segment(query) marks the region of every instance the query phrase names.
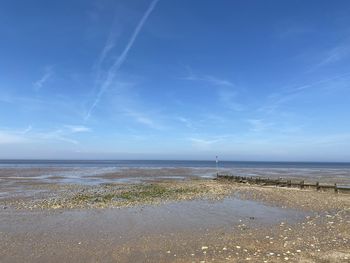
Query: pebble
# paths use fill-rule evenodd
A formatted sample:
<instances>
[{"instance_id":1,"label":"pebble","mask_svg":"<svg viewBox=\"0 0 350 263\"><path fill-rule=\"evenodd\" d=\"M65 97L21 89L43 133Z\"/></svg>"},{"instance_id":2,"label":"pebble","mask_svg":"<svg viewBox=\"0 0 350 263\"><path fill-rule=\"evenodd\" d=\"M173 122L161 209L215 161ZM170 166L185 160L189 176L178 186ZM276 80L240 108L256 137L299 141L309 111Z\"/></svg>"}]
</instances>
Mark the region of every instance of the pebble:
<instances>
[{"instance_id":1,"label":"pebble","mask_svg":"<svg viewBox=\"0 0 350 263\"><path fill-rule=\"evenodd\" d=\"M204 250L208 249L208 246L202 246L202 248L200 249Z\"/></svg>"}]
</instances>

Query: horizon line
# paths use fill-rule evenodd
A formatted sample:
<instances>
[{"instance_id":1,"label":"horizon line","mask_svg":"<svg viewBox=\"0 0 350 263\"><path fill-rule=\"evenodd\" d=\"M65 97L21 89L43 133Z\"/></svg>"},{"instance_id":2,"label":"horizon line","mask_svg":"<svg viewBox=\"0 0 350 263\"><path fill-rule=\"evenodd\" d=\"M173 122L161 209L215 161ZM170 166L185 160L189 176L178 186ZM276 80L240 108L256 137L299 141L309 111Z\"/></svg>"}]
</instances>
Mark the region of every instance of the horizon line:
<instances>
[{"instance_id":1,"label":"horizon line","mask_svg":"<svg viewBox=\"0 0 350 263\"><path fill-rule=\"evenodd\" d=\"M154 161L163 162L169 161L180 162L216 162L215 158L211 159L56 159L34 158L2 159L0 157L0 162L4 162L9 161L11 162L16 161L65 161L72 162L76 161L81 162L95 161L99 162L106 161L113 162L113 161L117 162L138 161L145 161L150 162ZM350 164L350 161L292 161L270 160L239 160L219 159L219 162L235 162L258 163L321 163L346 164Z\"/></svg>"}]
</instances>

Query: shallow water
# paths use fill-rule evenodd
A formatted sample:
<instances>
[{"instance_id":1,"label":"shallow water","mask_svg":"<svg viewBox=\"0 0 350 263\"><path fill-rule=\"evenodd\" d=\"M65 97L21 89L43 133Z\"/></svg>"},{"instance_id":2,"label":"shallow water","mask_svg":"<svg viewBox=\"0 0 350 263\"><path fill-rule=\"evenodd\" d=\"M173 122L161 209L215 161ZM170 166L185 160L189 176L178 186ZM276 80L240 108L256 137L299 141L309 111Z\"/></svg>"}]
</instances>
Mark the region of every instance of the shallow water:
<instances>
[{"instance_id":1,"label":"shallow water","mask_svg":"<svg viewBox=\"0 0 350 263\"><path fill-rule=\"evenodd\" d=\"M30 167L20 166L4 167L0 168L0 199L21 195L26 196L30 195L35 187L43 185L68 184L73 184L96 185L106 183L137 183L168 180L207 179L214 178L218 170L211 168L186 167L168 168L153 167L151 168L131 168L108 166L104 166L96 167L87 165L81 166L62 167L58 166L45 166L41 164L36 168L32 162ZM317 181L331 183L336 183L339 185L350 185L350 168L265 168L254 168L220 168L219 171L223 173L228 173L241 176L255 176L275 178L286 178L298 180L313 181Z\"/></svg>"},{"instance_id":2,"label":"shallow water","mask_svg":"<svg viewBox=\"0 0 350 263\"><path fill-rule=\"evenodd\" d=\"M262 224L268 225L277 223L282 221L293 223L300 219L305 217L306 213L296 210L270 206L259 202L247 200L243 200L233 197L228 197L221 200L198 200L175 202L171 202L160 205L148 205L129 208L101 209L92 210L40 211L14 211L8 210L2 213L2 219L0 223L0 231L7 231L13 233L20 233L40 229L40 231L45 231L49 229L62 233L71 231L73 227L77 229L84 227L84 231L93 232L95 231L94 227L98 227L100 231L116 231L120 234L137 235L148 232L180 231L195 230L199 230L210 228L214 228L219 225L222 227L231 227L241 224L249 225ZM16 219L13 221L12 215L16 215ZM66 229L65 222L70 226ZM17 225L20 221L21 225Z\"/></svg>"},{"instance_id":3,"label":"shallow water","mask_svg":"<svg viewBox=\"0 0 350 263\"><path fill-rule=\"evenodd\" d=\"M263 226L267 227L282 221L288 223L293 223L303 219L307 213L294 210L273 207L252 201L244 201L231 197L218 201L203 200L174 202L155 206L149 205L130 208L111 209L38 211L28 211L8 209L0 210L0 255L2 255L2 262L74 262L116 262L113 253L122 252L121 248L125 245L133 247L141 240L146 240L145 245L167 242L171 247L182 246L183 240L196 240L207 233L216 233L220 236L222 231L231 233L240 227L249 228ZM137 262L144 262L144 256L141 257ZM198 246L196 242L191 245Z\"/></svg>"}]
</instances>

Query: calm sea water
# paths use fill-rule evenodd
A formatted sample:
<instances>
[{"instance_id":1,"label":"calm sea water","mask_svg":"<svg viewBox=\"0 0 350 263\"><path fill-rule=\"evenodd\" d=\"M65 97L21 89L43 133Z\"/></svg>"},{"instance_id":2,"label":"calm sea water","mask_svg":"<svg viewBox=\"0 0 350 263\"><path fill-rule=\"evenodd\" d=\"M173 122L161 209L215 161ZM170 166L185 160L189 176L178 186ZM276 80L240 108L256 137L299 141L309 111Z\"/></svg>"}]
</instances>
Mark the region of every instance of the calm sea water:
<instances>
[{"instance_id":1,"label":"calm sea water","mask_svg":"<svg viewBox=\"0 0 350 263\"><path fill-rule=\"evenodd\" d=\"M94 167L139 168L178 168L182 167L191 168L215 168L216 164L215 161L189 161L167 160L0 160L0 168L13 167L74 167L78 168L89 167ZM242 161L219 161L219 167L223 168L295 168L306 169L310 168L329 169L350 169L350 163L322 162L264 162Z\"/></svg>"},{"instance_id":2,"label":"calm sea water","mask_svg":"<svg viewBox=\"0 0 350 263\"><path fill-rule=\"evenodd\" d=\"M5 197L17 192L24 193L30 193L30 186L41 184L85 184L94 185L104 183L137 183L158 180L184 180L192 178L215 178L217 172L215 160L211 161L181 161L117 160L71 160L67 161L59 160L0 160L0 197ZM219 172L226 173L242 176L254 176L274 178L286 178L298 180L315 181L331 183L336 183L340 185L350 185L350 163L316 163L306 162L253 162L219 161Z\"/></svg>"}]
</instances>

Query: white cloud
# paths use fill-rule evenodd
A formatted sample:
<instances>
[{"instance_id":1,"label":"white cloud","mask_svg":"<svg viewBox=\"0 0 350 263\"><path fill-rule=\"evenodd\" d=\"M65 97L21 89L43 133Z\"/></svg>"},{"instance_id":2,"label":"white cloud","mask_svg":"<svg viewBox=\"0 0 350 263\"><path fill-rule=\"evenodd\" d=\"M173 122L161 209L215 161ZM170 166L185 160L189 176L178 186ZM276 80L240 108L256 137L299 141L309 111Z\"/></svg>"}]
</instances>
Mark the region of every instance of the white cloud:
<instances>
[{"instance_id":1,"label":"white cloud","mask_svg":"<svg viewBox=\"0 0 350 263\"><path fill-rule=\"evenodd\" d=\"M151 3L134 30L122 53L120 55L114 62L112 66L108 70L106 76L96 96L85 117L86 120L88 120L101 99L103 95L113 82L118 71L125 61L127 57L129 52L137 38L140 32L147 20L150 15L156 6L159 0L152 0ZM101 55L99 59L99 64L101 64L105 58L107 54L111 49L114 45L112 41L108 41L103 50Z\"/></svg>"},{"instance_id":2,"label":"white cloud","mask_svg":"<svg viewBox=\"0 0 350 263\"><path fill-rule=\"evenodd\" d=\"M248 119L247 122L252 126L251 131L255 132L259 132L263 131L272 126L272 124L271 123L267 123L265 120L261 119Z\"/></svg>"},{"instance_id":3,"label":"white cloud","mask_svg":"<svg viewBox=\"0 0 350 263\"><path fill-rule=\"evenodd\" d=\"M349 43L345 43L347 44L342 44L335 47L334 47L326 52L325 52L324 56L321 60L315 67L314 69L315 69L334 63L338 62L349 57L350 55L350 50Z\"/></svg>"},{"instance_id":4,"label":"white cloud","mask_svg":"<svg viewBox=\"0 0 350 263\"><path fill-rule=\"evenodd\" d=\"M6 131L0 131L0 144L16 144L28 142L28 139L24 136L16 132Z\"/></svg>"},{"instance_id":5,"label":"white cloud","mask_svg":"<svg viewBox=\"0 0 350 263\"><path fill-rule=\"evenodd\" d=\"M218 92L219 100L222 105L227 108L234 111L241 111L244 109L243 105L237 102L236 97L237 96L235 91L230 90L226 89L220 89Z\"/></svg>"},{"instance_id":6,"label":"white cloud","mask_svg":"<svg viewBox=\"0 0 350 263\"><path fill-rule=\"evenodd\" d=\"M92 130L88 127L80 125L65 125L65 126L71 133L75 133L88 132Z\"/></svg>"},{"instance_id":7,"label":"white cloud","mask_svg":"<svg viewBox=\"0 0 350 263\"><path fill-rule=\"evenodd\" d=\"M214 86L216 89L217 94L219 99L219 102L225 107L231 110L236 111L241 111L244 109L243 105L237 102L237 91L235 88L235 84L232 82L226 79L215 77L211 75L198 75L194 74L191 68L187 67L187 71L188 75L182 79L190 81L199 81L207 83Z\"/></svg>"},{"instance_id":8,"label":"white cloud","mask_svg":"<svg viewBox=\"0 0 350 263\"><path fill-rule=\"evenodd\" d=\"M187 128L192 129L194 128L194 126L192 122L192 121L187 118L181 117L177 117L176 120L177 120L185 125Z\"/></svg>"},{"instance_id":9,"label":"white cloud","mask_svg":"<svg viewBox=\"0 0 350 263\"><path fill-rule=\"evenodd\" d=\"M35 91L38 91L42 89L43 87L52 76L53 74L53 68L51 67L46 67L44 71L44 73L42 77L33 83L33 84Z\"/></svg>"},{"instance_id":10,"label":"white cloud","mask_svg":"<svg viewBox=\"0 0 350 263\"><path fill-rule=\"evenodd\" d=\"M32 130L32 126L30 124L27 128L22 131L22 134L26 134L30 132Z\"/></svg>"},{"instance_id":11,"label":"white cloud","mask_svg":"<svg viewBox=\"0 0 350 263\"><path fill-rule=\"evenodd\" d=\"M71 135L75 133L86 132L90 131L89 127L81 126L77 126L67 125L62 129L51 130L45 131L33 131L32 125L22 130L12 129L0 130L0 144L13 144L34 143L38 143L43 141L60 141L67 142L73 144L80 144L77 140L71 138L70 134Z\"/></svg>"},{"instance_id":12,"label":"white cloud","mask_svg":"<svg viewBox=\"0 0 350 263\"><path fill-rule=\"evenodd\" d=\"M45 132L41 132L34 135L34 138L38 140L39 141L42 139L48 140L61 141L70 143L74 144L78 144L80 143L76 140L72 139L67 136L66 132L60 129L57 130Z\"/></svg>"},{"instance_id":13,"label":"white cloud","mask_svg":"<svg viewBox=\"0 0 350 263\"><path fill-rule=\"evenodd\" d=\"M22 130L14 129L6 129L0 130L0 144L17 144L30 142L32 138L31 137L29 133L31 132L32 128L32 126L28 126L28 127Z\"/></svg>"},{"instance_id":14,"label":"white cloud","mask_svg":"<svg viewBox=\"0 0 350 263\"><path fill-rule=\"evenodd\" d=\"M299 85L295 85L291 87L285 88L280 91L273 93L268 96L267 101L263 106L258 109L258 111L269 113L275 112L277 110L284 104L296 98L306 92L314 90L318 90L317 91L319 95L321 91L327 91L335 89L347 88L349 86L350 76L350 72L345 73L337 75L332 77L326 78L319 80L313 82L303 83Z\"/></svg>"},{"instance_id":15,"label":"white cloud","mask_svg":"<svg viewBox=\"0 0 350 263\"><path fill-rule=\"evenodd\" d=\"M216 77L209 75L200 75L194 74L191 68L187 67L186 66L187 72L187 76L184 77L180 79L182 79L190 81L199 81L206 82L210 84L215 86L219 86L234 87L234 84L230 81L229 80Z\"/></svg>"},{"instance_id":16,"label":"white cloud","mask_svg":"<svg viewBox=\"0 0 350 263\"><path fill-rule=\"evenodd\" d=\"M154 119L151 118L144 113L137 111L129 109L124 109L125 114L128 116L133 118L133 120L139 123L147 126L154 129L163 129L163 127L157 123L156 123Z\"/></svg>"},{"instance_id":17,"label":"white cloud","mask_svg":"<svg viewBox=\"0 0 350 263\"><path fill-rule=\"evenodd\" d=\"M211 149L213 146L222 141L222 138L218 138L208 139L202 138L190 137L192 138L188 138L188 139L192 144L194 147L205 150Z\"/></svg>"}]
</instances>

